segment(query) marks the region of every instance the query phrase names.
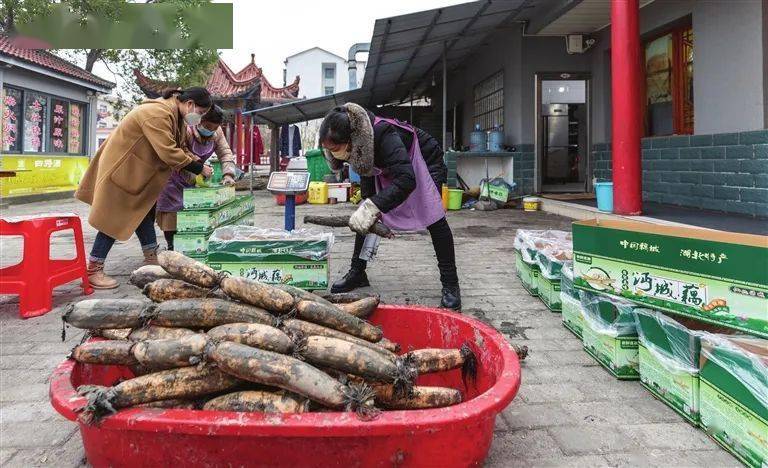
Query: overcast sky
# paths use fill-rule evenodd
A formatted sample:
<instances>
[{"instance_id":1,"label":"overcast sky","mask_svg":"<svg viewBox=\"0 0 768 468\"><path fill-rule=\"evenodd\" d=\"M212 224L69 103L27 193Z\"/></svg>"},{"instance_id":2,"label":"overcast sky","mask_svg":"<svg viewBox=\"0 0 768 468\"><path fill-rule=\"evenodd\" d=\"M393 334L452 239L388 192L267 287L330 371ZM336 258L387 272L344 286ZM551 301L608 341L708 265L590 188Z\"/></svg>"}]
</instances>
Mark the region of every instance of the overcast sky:
<instances>
[{"instance_id":1,"label":"overcast sky","mask_svg":"<svg viewBox=\"0 0 768 468\"><path fill-rule=\"evenodd\" d=\"M255 54L256 64L262 68L268 80L275 86L282 86L282 71L285 58L298 52L317 46L346 58L350 45L359 42L369 42L376 19L463 3L468 0L257 0L232 0L234 10L233 49L220 51L225 62L237 71L249 62L251 53ZM121 81L99 63L93 71L106 79ZM213 0L219 3L231 3L225 0Z\"/></svg>"}]
</instances>

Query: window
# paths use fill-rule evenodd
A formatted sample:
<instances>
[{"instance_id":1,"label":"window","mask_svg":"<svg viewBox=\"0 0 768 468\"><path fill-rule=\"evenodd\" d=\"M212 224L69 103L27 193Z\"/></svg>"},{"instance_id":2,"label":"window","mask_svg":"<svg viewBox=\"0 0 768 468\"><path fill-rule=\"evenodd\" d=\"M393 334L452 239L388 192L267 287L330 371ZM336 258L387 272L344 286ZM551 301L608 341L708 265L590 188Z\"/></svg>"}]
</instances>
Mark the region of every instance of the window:
<instances>
[{"instance_id":1,"label":"window","mask_svg":"<svg viewBox=\"0 0 768 468\"><path fill-rule=\"evenodd\" d=\"M331 67L327 67L325 68L324 69L324 78L332 80L335 79L335 68Z\"/></svg>"},{"instance_id":2,"label":"window","mask_svg":"<svg viewBox=\"0 0 768 468\"><path fill-rule=\"evenodd\" d=\"M4 88L2 92L2 119L1 123L2 129L2 143L1 150L7 152L20 152L21 140L19 137L19 131L21 127L22 109L22 91L11 88Z\"/></svg>"},{"instance_id":3,"label":"window","mask_svg":"<svg viewBox=\"0 0 768 468\"><path fill-rule=\"evenodd\" d=\"M39 93L25 92L24 120L23 121L24 128L23 133L23 152L47 152L46 138L48 123L47 119L48 97Z\"/></svg>"},{"instance_id":4,"label":"window","mask_svg":"<svg viewBox=\"0 0 768 468\"><path fill-rule=\"evenodd\" d=\"M52 121L50 139L52 150L57 152L64 151L68 136L68 124L69 102L53 99L52 102Z\"/></svg>"},{"instance_id":5,"label":"window","mask_svg":"<svg viewBox=\"0 0 768 468\"><path fill-rule=\"evenodd\" d=\"M74 101L33 91L5 86L0 94L0 110L2 114L0 121L2 140L1 151L11 153L32 153L85 155L85 139L83 133L86 127L87 104Z\"/></svg>"},{"instance_id":6,"label":"window","mask_svg":"<svg viewBox=\"0 0 768 468\"><path fill-rule=\"evenodd\" d=\"M693 31L689 25L665 33L645 43L644 47L645 59L645 132L647 136L658 136L676 134L692 134L694 119L693 92Z\"/></svg>"},{"instance_id":7,"label":"window","mask_svg":"<svg viewBox=\"0 0 768 468\"><path fill-rule=\"evenodd\" d=\"M503 70L484 80L477 84L474 88L474 117L473 121L474 125L480 125L481 130L488 130L497 127L503 127L504 123L504 116L503 112L504 104L504 90L503 88L504 76Z\"/></svg>"},{"instance_id":8,"label":"window","mask_svg":"<svg viewBox=\"0 0 768 468\"><path fill-rule=\"evenodd\" d=\"M327 85L324 89L324 93L325 95L329 95L334 94L334 87L328 86Z\"/></svg>"},{"instance_id":9,"label":"window","mask_svg":"<svg viewBox=\"0 0 768 468\"><path fill-rule=\"evenodd\" d=\"M81 104L71 103L69 111L69 130L68 153L73 154L85 154L84 144L84 140L82 136L84 125L85 105Z\"/></svg>"}]
</instances>

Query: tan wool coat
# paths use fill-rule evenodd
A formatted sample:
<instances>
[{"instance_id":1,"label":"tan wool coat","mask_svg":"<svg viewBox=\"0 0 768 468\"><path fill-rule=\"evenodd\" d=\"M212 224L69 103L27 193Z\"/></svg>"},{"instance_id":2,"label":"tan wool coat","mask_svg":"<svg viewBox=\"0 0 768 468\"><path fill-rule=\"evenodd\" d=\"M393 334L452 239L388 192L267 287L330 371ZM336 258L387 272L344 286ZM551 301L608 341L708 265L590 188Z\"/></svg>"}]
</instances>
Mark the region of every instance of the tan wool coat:
<instances>
[{"instance_id":1,"label":"tan wool coat","mask_svg":"<svg viewBox=\"0 0 768 468\"><path fill-rule=\"evenodd\" d=\"M186 126L179 113L179 101L175 96L168 99L146 100L129 112L101 146L92 160L75 194L76 198L91 205L88 223L99 231L121 241L129 239L142 220L156 202L172 171L183 168L193 161L193 156L186 151L185 130Z\"/></svg>"}]
</instances>

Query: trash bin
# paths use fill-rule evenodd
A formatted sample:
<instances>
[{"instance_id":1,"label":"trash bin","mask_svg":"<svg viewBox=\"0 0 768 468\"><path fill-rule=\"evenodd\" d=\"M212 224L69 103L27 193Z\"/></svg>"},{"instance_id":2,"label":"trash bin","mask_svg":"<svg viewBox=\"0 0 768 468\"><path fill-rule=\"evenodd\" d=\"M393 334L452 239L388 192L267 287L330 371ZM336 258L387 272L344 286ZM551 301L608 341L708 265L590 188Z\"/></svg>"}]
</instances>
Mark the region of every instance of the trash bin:
<instances>
[{"instance_id":1,"label":"trash bin","mask_svg":"<svg viewBox=\"0 0 768 468\"><path fill-rule=\"evenodd\" d=\"M604 212L612 212L613 208L613 182L597 182L594 184L597 201L597 209Z\"/></svg>"},{"instance_id":2,"label":"trash bin","mask_svg":"<svg viewBox=\"0 0 768 468\"><path fill-rule=\"evenodd\" d=\"M448 204L448 210L460 210L462 204L463 190L459 189L449 189Z\"/></svg>"}]
</instances>

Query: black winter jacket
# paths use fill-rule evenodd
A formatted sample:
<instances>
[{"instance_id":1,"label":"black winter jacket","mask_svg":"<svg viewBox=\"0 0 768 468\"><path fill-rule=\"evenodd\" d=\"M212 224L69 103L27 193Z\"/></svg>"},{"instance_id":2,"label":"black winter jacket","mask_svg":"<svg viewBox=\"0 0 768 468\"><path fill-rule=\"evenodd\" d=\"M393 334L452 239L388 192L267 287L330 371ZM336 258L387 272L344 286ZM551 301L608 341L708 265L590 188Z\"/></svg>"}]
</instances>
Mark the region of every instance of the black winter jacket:
<instances>
[{"instance_id":1,"label":"black winter jacket","mask_svg":"<svg viewBox=\"0 0 768 468\"><path fill-rule=\"evenodd\" d=\"M413 142L413 136L411 132L392 125L386 122L382 122L374 126L374 166L392 176L393 183L387 188L376 194L374 177L361 177L361 194L363 198L370 198L382 212L387 212L403 203L415 188L416 183L412 165L410 161L409 151ZM447 180L447 169L443 157L443 151L437 139L417 127L416 131L422 155L431 176L439 190ZM374 118L373 114L369 112L372 124Z\"/></svg>"}]
</instances>

